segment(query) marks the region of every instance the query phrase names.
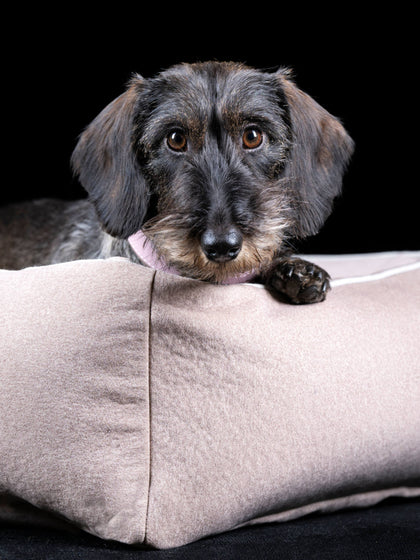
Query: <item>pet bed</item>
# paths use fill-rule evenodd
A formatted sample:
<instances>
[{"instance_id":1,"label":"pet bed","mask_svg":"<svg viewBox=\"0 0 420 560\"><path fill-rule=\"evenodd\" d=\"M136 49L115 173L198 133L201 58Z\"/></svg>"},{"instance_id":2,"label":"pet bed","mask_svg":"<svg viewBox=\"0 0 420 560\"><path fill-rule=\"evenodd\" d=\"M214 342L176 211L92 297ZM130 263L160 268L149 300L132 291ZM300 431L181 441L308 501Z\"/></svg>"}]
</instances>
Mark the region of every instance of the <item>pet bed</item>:
<instances>
[{"instance_id":1,"label":"pet bed","mask_svg":"<svg viewBox=\"0 0 420 560\"><path fill-rule=\"evenodd\" d=\"M20 510L3 505L17 498L24 516L31 505L38 518L50 514L101 538L161 548L178 546L204 537L251 523L288 520L311 513L374 504L390 496L419 496L420 488L420 252L411 252L311 258L333 274L333 289L323 304L294 306L278 302L260 285L215 286L148 269L118 258L0 272L1 337L0 404L0 518L16 517Z\"/></svg>"}]
</instances>

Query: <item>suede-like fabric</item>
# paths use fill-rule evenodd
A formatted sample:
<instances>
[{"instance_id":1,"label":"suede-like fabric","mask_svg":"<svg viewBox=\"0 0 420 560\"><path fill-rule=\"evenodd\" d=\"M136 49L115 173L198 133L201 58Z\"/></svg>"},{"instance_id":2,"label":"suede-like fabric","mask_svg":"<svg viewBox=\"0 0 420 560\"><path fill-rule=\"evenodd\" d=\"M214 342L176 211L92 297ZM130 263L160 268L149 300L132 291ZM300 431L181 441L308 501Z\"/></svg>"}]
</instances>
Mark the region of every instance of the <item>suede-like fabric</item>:
<instances>
[{"instance_id":1,"label":"suede-like fabric","mask_svg":"<svg viewBox=\"0 0 420 560\"><path fill-rule=\"evenodd\" d=\"M0 306L2 313L0 340L0 494L17 496L41 509L52 512L102 538L166 548L180 545L248 523L291 519L313 512L374 504L388 496L420 496L420 264L420 254L395 255L399 274L371 276L384 268L383 255L370 257L368 278L353 284L337 283L323 304L296 307L276 301L264 288L248 285L216 286L147 269L122 259L77 262L23 270L0 272ZM352 257L355 277L366 269L366 260ZM339 277L339 262L334 259L335 277Z\"/></svg>"},{"instance_id":2,"label":"suede-like fabric","mask_svg":"<svg viewBox=\"0 0 420 560\"><path fill-rule=\"evenodd\" d=\"M131 542L143 540L147 505L149 464L148 331L152 271L141 268L141 276L126 274L127 262L86 261L55 266L34 268L16 272L0 271L0 308L2 312L0 343L1 368L0 417L0 491L7 491L39 507L59 514L101 537Z\"/></svg>"}]
</instances>

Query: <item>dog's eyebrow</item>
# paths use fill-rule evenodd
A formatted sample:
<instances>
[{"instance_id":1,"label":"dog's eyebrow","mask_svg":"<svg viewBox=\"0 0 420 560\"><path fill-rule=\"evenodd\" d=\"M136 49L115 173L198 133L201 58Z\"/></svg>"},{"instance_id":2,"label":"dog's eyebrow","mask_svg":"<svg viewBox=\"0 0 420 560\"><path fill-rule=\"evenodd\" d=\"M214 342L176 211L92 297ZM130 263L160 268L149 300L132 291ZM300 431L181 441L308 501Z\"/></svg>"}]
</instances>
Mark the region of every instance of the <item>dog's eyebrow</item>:
<instances>
[{"instance_id":1,"label":"dog's eyebrow","mask_svg":"<svg viewBox=\"0 0 420 560\"><path fill-rule=\"evenodd\" d=\"M268 133L275 136L279 129L279 119L282 118L280 114L274 118L269 116L265 110L249 111L238 111L234 113L228 110L224 112L223 118L226 128L241 128L245 126L253 124L258 125Z\"/></svg>"},{"instance_id":2,"label":"dog's eyebrow","mask_svg":"<svg viewBox=\"0 0 420 560\"><path fill-rule=\"evenodd\" d=\"M252 122L256 124L271 124L273 120L269 118L266 113L262 114L253 111L252 113L250 112L243 112L239 114L239 120L243 122Z\"/></svg>"},{"instance_id":3,"label":"dog's eyebrow","mask_svg":"<svg viewBox=\"0 0 420 560\"><path fill-rule=\"evenodd\" d=\"M172 129L176 129L184 131L188 130L187 124L181 119L172 117L168 115L163 117L150 119L141 130L141 141L149 149L162 140Z\"/></svg>"}]
</instances>

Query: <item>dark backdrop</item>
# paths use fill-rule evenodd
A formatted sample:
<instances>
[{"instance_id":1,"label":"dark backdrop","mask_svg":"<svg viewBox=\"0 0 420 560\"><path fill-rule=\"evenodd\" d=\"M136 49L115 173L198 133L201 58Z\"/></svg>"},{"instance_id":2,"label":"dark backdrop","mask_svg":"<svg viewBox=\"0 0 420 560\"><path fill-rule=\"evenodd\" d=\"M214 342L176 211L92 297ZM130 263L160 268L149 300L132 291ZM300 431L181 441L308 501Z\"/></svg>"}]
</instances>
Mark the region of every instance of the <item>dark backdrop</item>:
<instances>
[{"instance_id":1,"label":"dark backdrop","mask_svg":"<svg viewBox=\"0 0 420 560\"><path fill-rule=\"evenodd\" d=\"M173 13L160 6L150 15L140 11L111 11L105 21L96 13L87 20L87 14L63 6L60 13L40 12L14 14L3 24L10 32L3 47L3 132L6 140L3 155L4 176L0 203L47 196L72 199L85 195L70 173L69 159L78 135L106 104L122 92L132 72L137 72L146 77L174 63L211 59L241 61L261 68L292 67L298 85L343 122L356 143L356 151L345 179L343 195L337 202L332 216L319 234L299 247L302 251L332 253L419 249L418 182L415 172L418 157L413 148L417 140L414 122L416 117L414 83L413 43L408 25L414 15L393 13L369 16L340 7L340 13L309 13L305 7L300 14L269 13L265 5L248 4L240 19L227 20L223 7L194 4L192 9L180 5Z\"/></svg>"}]
</instances>

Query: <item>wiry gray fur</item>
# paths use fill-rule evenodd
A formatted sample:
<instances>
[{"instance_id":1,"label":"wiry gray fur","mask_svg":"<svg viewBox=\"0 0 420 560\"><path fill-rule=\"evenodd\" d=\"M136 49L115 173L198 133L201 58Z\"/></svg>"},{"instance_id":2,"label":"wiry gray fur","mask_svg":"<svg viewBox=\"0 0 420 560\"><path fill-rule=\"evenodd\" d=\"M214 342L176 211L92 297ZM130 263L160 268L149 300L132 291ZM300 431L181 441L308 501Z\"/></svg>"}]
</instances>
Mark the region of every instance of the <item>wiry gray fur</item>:
<instances>
[{"instance_id":1,"label":"wiry gray fur","mask_svg":"<svg viewBox=\"0 0 420 560\"><path fill-rule=\"evenodd\" d=\"M324 299L329 286L327 274L313 265L289 256L289 240L315 234L331 212L334 198L340 193L343 174L353 149L353 143L340 122L296 86L285 69L266 73L235 63L208 62L178 65L150 79L134 76L125 92L105 108L81 135L72 157L73 168L89 196L89 200L71 202L44 200L6 208L0 211L0 266L13 269L79 259L124 256L138 262L126 239L141 228L170 267L176 268L182 275L217 283L252 269L259 271L261 279L274 294L284 296L294 303L308 303ZM253 136L259 140L255 145L248 143Z\"/></svg>"},{"instance_id":2,"label":"wiry gray fur","mask_svg":"<svg viewBox=\"0 0 420 560\"><path fill-rule=\"evenodd\" d=\"M14 270L26 267L58 263L81 259L89 259L108 258L114 256L123 256L135 261L136 257L127 241L112 237L103 230L92 205L88 200L68 201L48 199L41 199L33 201L10 205L0 208L0 267Z\"/></svg>"}]
</instances>

